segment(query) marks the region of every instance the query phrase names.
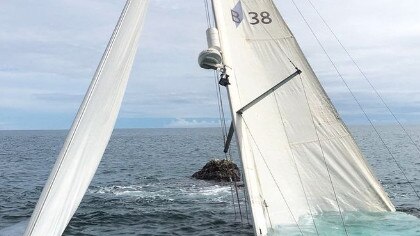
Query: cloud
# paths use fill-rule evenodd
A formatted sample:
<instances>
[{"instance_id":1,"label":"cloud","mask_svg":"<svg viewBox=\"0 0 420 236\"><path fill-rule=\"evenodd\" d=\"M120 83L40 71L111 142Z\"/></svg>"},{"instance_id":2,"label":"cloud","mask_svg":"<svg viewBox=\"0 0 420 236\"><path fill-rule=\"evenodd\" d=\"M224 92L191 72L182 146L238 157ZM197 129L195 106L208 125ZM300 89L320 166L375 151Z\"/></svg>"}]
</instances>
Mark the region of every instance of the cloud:
<instances>
[{"instance_id":1,"label":"cloud","mask_svg":"<svg viewBox=\"0 0 420 236\"><path fill-rule=\"evenodd\" d=\"M220 126L220 122L218 120L212 119L214 120L204 119L185 119L179 118L171 122L164 127L168 128L197 128L214 127L218 127Z\"/></svg>"},{"instance_id":2,"label":"cloud","mask_svg":"<svg viewBox=\"0 0 420 236\"><path fill-rule=\"evenodd\" d=\"M420 81L416 78L420 71L420 25L413 23L420 21L416 12L420 11L420 6L416 0L410 0L398 3L391 0L367 2L360 0L340 2L338 7L337 2L327 1L315 1L311 0L342 42L350 52L369 79L388 104L403 120L406 115L412 119L420 108L420 94L416 88L420 88ZM337 74L310 31L290 1L276 1L286 19L324 87L341 114L350 120L354 114L360 112L348 90ZM343 50L323 23L307 0L296 0L299 7L339 69L351 89L365 108L374 114L384 114L384 106ZM331 10L333 4L335 9Z\"/></svg>"},{"instance_id":3,"label":"cloud","mask_svg":"<svg viewBox=\"0 0 420 236\"><path fill-rule=\"evenodd\" d=\"M0 110L13 109L14 115L23 128L26 113L44 120L33 121L32 125L42 127L45 119L72 119L86 91L124 4L124 1L78 0L53 1L15 0L2 2L0 10L0 82ZM119 119L132 119L170 117L189 117L197 120L201 117L218 118L218 112L213 73L199 68L197 64L197 55L206 45L205 31L206 23L203 2L197 1L152 0L150 4L138 54L128 86ZM408 0L397 2L393 0L360 0L336 2L331 0L312 1L316 6L389 104L402 118L406 116L413 120L420 107L420 81L417 77L420 71L420 25L414 23L420 21L418 0ZM296 37L326 90L343 115L351 118L355 112L351 97L290 1L278 0L277 5ZM365 82L328 31L305 0L296 0L299 6L339 67L352 89L364 103L373 109L379 104L371 95Z\"/></svg>"}]
</instances>

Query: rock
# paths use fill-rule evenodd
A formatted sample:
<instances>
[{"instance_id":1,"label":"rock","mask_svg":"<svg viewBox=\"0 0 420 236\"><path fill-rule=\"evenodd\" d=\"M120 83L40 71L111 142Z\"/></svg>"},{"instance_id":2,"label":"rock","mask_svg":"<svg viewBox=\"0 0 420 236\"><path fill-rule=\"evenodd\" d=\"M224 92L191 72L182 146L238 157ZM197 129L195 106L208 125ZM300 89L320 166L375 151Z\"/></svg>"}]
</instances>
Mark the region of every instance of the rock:
<instances>
[{"instance_id":1,"label":"rock","mask_svg":"<svg viewBox=\"0 0 420 236\"><path fill-rule=\"evenodd\" d=\"M211 160L199 171L193 174L192 177L203 180L212 180L220 182L240 181L240 171L237 165L231 161L229 160L220 160L214 159L216 160Z\"/></svg>"}]
</instances>

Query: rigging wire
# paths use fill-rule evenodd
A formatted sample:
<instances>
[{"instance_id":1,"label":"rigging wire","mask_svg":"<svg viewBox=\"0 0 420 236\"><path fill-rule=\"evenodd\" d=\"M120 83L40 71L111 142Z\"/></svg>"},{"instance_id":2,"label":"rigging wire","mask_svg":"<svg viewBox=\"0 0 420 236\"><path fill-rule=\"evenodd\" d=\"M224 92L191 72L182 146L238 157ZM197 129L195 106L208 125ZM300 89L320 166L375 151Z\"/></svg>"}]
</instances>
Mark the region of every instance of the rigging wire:
<instances>
[{"instance_id":1,"label":"rigging wire","mask_svg":"<svg viewBox=\"0 0 420 236\"><path fill-rule=\"evenodd\" d=\"M303 192L305 197L313 224L316 231L316 234L319 235L319 232L315 222L314 216L310 206L308 196L307 198L307 193L304 187L302 178L297 164L295 154L294 156L293 150L289 150L291 151L291 155L300 183L302 187ZM286 130L286 125L280 110L280 105L277 98L276 93L273 94L277 105L277 109L280 117L283 128L285 131L285 133L287 140L290 146L290 139L288 134Z\"/></svg>"},{"instance_id":2,"label":"rigging wire","mask_svg":"<svg viewBox=\"0 0 420 236\"><path fill-rule=\"evenodd\" d=\"M217 86L220 106L221 116L221 121L220 121L223 127L224 143L226 143L227 138L228 130L226 122L226 115L225 115L223 99L222 94L221 87L218 82L220 78L219 77L217 74L216 86ZM231 160L231 150L229 147L228 152L229 153L225 153L225 157L227 160Z\"/></svg>"},{"instance_id":3,"label":"rigging wire","mask_svg":"<svg viewBox=\"0 0 420 236\"><path fill-rule=\"evenodd\" d=\"M262 156L267 167L268 168L273 180L277 186L285 202L287 207L288 207L290 213L301 233L303 235L302 231L293 214L290 208L287 203L286 199L285 199L283 194L270 169L256 142L246 123L244 118L242 117L244 122L247 127L254 142L261 156ZM265 26L261 26L267 34L275 43L287 59L287 63L288 62L294 67L292 68L297 68L297 66L296 65L288 55L284 49L281 45L278 39L274 38L274 37ZM318 235L319 235L318 230L315 224L312 212L311 213L312 218L317 234ZM249 8L247 4L245 2L241 2L248 8ZM272 7L275 8L273 1L272 3ZM276 21L279 21L278 17ZM304 189L303 185L302 183L302 188ZM306 198L306 194L305 192L305 196ZM237 82L236 78L235 81ZM306 200L308 201L307 197Z\"/></svg>"},{"instance_id":4,"label":"rigging wire","mask_svg":"<svg viewBox=\"0 0 420 236\"><path fill-rule=\"evenodd\" d=\"M215 82L217 98L218 102L219 118L221 125L222 133L224 144L225 144L228 131L227 130L226 119L224 109L223 100L219 84L218 85L219 76L218 74L215 70L214 73ZM211 26L211 20L210 11L209 7L208 0L204 0L204 6L206 14L206 19L208 28L212 27ZM225 159L231 159L231 153L229 148L229 153L225 155Z\"/></svg>"},{"instance_id":5,"label":"rigging wire","mask_svg":"<svg viewBox=\"0 0 420 236\"><path fill-rule=\"evenodd\" d=\"M226 142L227 133L227 129L224 109L222 96L220 87L218 83L219 77L218 72L214 71L214 79L215 83L216 93L218 104L218 109L220 125L221 130L222 134L223 144L227 143ZM239 212L241 219L241 223L242 221L242 213L239 198L238 190L236 184L236 180L234 184L231 178L230 185L232 201L232 203L234 208L235 220L237 217L237 213L235 200L234 193L234 188L236 193ZM208 28L212 27L211 26L211 20L209 8L208 0L204 0L204 4L206 15L206 19ZM231 160L231 152L229 148L229 152L225 154L225 159L230 160Z\"/></svg>"},{"instance_id":6,"label":"rigging wire","mask_svg":"<svg viewBox=\"0 0 420 236\"><path fill-rule=\"evenodd\" d=\"M287 54L285 50L283 48L278 39L274 38L274 37L264 25L262 27L267 34L275 43L287 59L289 63L294 67L292 68L298 68L294 62L292 60ZM303 185L299 172L297 169L297 166L295 162L295 166L298 173L305 196L308 206L310 213L317 235L319 235L319 233L316 225L314 219L313 214L309 206L309 203L306 192ZM245 2L241 2L248 8L249 8L247 4ZM272 3L272 6L275 10L275 7L274 2L270 2ZM273 180L276 182L273 175L272 176ZM299 230L300 230L299 226L296 221L296 223L298 226ZM279 20L276 16L277 21L279 21ZM255 141L254 139L254 143L257 145ZM262 156L261 152L259 149L261 156ZM279 188L280 192L282 191ZM267 168L268 166L266 162ZM276 101L277 103L277 98ZM286 204L287 206L287 201Z\"/></svg>"},{"instance_id":7,"label":"rigging wire","mask_svg":"<svg viewBox=\"0 0 420 236\"><path fill-rule=\"evenodd\" d=\"M233 181L232 178L230 178L230 182L232 183L233 182L234 184L236 194L237 200L239 211L239 212L241 219L241 223L243 223L243 219L241 207L239 196L239 192L238 190L237 183L234 179Z\"/></svg>"},{"instance_id":8,"label":"rigging wire","mask_svg":"<svg viewBox=\"0 0 420 236\"><path fill-rule=\"evenodd\" d=\"M226 142L226 133L227 135L226 128L226 123L222 120L224 120L224 114L222 100L221 93L218 82L219 77L216 71L214 71L214 78L216 93L217 98L218 106L219 117L220 127L222 134L223 144L227 143ZM225 153L225 157L227 160L227 157Z\"/></svg>"},{"instance_id":9,"label":"rigging wire","mask_svg":"<svg viewBox=\"0 0 420 236\"><path fill-rule=\"evenodd\" d=\"M223 144L226 144L228 129L227 131L226 118L224 108L223 99L222 94L221 87L218 82L220 78L218 72L214 70L214 75L218 105L219 117L222 134L223 140ZM233 189L235 190L237 201L238 206L239 214L241 218L241 222L243 222L242 212L241 207L239 196L239 192L236 180L231 179L230 184L231 189L232 201L234 207L235 215L236 220L237 214L235 200ZM204 0L207 24L208 28L212 27L211 26L211 20L209 7L208 0ZM229 148L227 153L225 153L225 160L232 160L231 148ZM248 209L246 205L246 213L248 213ZM248 214L247 217L248 224L249 223Z\"/></svg>"},{"instance_id":10,"label":"rigging wire","mask_svg":"<svg viewBox=\"0 0 420 236\"><path fill-rule=\"evenodd\" d=\"M282 190L281 190L280 186L277 182L271 169L266 160L266 159L262 153L261 149L260 149L258 144L255 139L243 115L240 115L247 129L249 134L255 145L262 159L268 170L268 171L272 178L286 206L301 234L302 235L304 235L302 230L297 221L296 218L291 210L291 209L288 203L287 202Z\"/></svg>"},{"instance_id":11,"label":"rigging wire","mask_svg":"<svg viewBox=\"0 0 420 236\"><path fill-rule=\"evenodd\" d=\"M218 72L214 71L214 77L217 99L218 103L218 107L220 126L222 134L223 144L225 144L226 143L227 131L226 119L224 109L222 94L219 84L218 85L219 76ZM236 203L235 204L234 189L236 194L239 213L242 223L242 212L240 204L238 189L236 183L236 181L232 181L232 178L230 182L230 183L232 202L234 208L235 218L236 220L237 216ZM208 28L212 27L211 26L211 21L208 2L207 0L204 0L204 4L205 8L207 24ZM225 154L225 159L230 160L231 160L231 151L229 148L229 152Z\"/></svg>"},{"instance_id":12,"label":"rigging wire","mask_svg":"<svg viewBox=\"0 0 420 236\"><path fill-rule=\"evenodd\" d=\"M236 208L234 195L233 190L233 186L231 183L230 187L231 191L229 192L231 192L232 202L234 209L235 219L235 221L237 217L237 213Z\"/></svg>"},{"instance_id":13,"label":"rigging wire","mask_svg":"<svg viewBox=\"0 0 420 236\"><path fill-rule=\"evenodd\" d=\"M324 24L332 34L337 41L355 66L362 76L365 79L376 94L382 103L398 124L410 140L419 153L420 153L420 149L412 137L405 128L395 114L390 108L378 91L364 72L349 51L344 45L337 35L326 21L325 19L320 13L311 0L307 0L307 1L311 6L323 22Z\"/></svg>"},{"instance_id":14,"label":"rigging wire","mask_svg":"<svg viewBox=\"0 0 420 236\"><path fill-rule=\"evenodd\" d=\"M247 191L243 191L246 192L245 199L245 206L247 217L247 221L249 225L248 207L248 203L247 196L249 196ZM233 75L234 75L236 87L238 87L237 80L235 72ZM219 94L221 94L221 85L220 87L218 83L216 83L218 87L219 91ZM244 167L242 159L240 157L239 161L240 160L242 167ZM224 122L225 130L225 134L227 134L226 122L225 124ZM229 149L229 155L231 158L231 149ZM240 206L240 202L238 197L238 206ZM232 68L226 65L225 65L227 68L232 69ZM220 97L220 101L223 105L223 102L221 98ZM241 214L241 223L242 221L242 212L240 212ZM226 87L227 92L228 91L228 87ZM243 176L243 178L245 184L245 179ZM223 114L224 114L224 110L222 109ZM238 191L237 189L237 188L234 189L237 191ZM246 189L246 187L243 188ZM237 192L237 196L238 194L238 192ZM239 97L240 99L240 96ZM223 109L223 106L222 107ZM235 183L236 185L236 182Z\"/></svg>"},{"instance_id":15,"label":"rigging wire","mask_svg":"<svg viewBox=\"0 0 420 236\"><path fill-rule=\"evenodd\" d=\"M211 20L209 8L208 0L204 0L204 3L206 15L207 25L209 29L211 26Z\"/></svg>"},{"instance_id":16,"label":"rigging wire","mask_svg":"<svg viewBox=\"0 0 420 236\"><path fill-rule=\"evenodd\" d=\"M305 97L311 116L312 123L316 133L317 141L319 144L323 158L324 163L327 171L329 180L334 194L335 200L337 204L340 215L341 221L346 235L348 235L348 234L343 216L341 206L340 206L337 194L332 178L331 173L325 154L319 134L319 130L318 130L315 122L315 118L313 114L313 110L311 109L308 96L304 85L302 76L300 76L300 80Z\"/></svg>"},{"instance_id":17,"label":"rigging wire","mask_svg":"<svg viewBox=\"0 0 420 236\"><path fill-rule=\"evenodd\" d=\"M226 125L224 112L221 93L220 87L218 83L219 78L218 74L215 70L214 72L214 78L217 97L220 123L221 132L222 132L223 143L226 143ZM236 221L237 217L237 213L235 199L234 191L235 191L237 198L237 202L238 206L239 214L241 218L241 223L242 221L242 213L240 205L240 203L238 195L238 190L236 186L236 180L234 184L231 178L230 184L230 188L232 200L232 204L234 208L235 218ZM228 155L226 152L225 155L225 159L228 159ZM230 156L230 148L229 150L229 154Z\"/></svg>"},{"instance_id":18,"label":"rigging wire","mask_svg":"<svg viewBox=\"0 0 420 236\"><path fill-rule=\"evenodd\" d=\"M324 46L318 37L315 33L313 29L310 25L308 21L299 8L296 3L295 0L291 0L291 1L297 10L307 26L315 38L317 42L332 65L337 73L341 80L344 84L351 95L366 118L384 146L403 175L405 179L419 200L420 200L420 196L412 184L412 181L409 180L402 167L399 163L382 137L380 133L376 127L373 123L373 122L367 114L365 110L353 92L350 88L347 82L344 78L337 66L334 62Z\"/></svg>"},{"instance_id":19,"label":"rigging wire","mask_svg":"<svg viewBox=\"0 0 420 236\"><path fill-rule=\"evenodd\" d=\"M248 194L247 189L244 185L242 189L243 189L243 190L245 205L246 217L248 225L250 224L249 217L248 202L248 196L247 198ZM242 180L246 179L244 178L244 174L242 174Z\"/></svg>"}]
</instances>

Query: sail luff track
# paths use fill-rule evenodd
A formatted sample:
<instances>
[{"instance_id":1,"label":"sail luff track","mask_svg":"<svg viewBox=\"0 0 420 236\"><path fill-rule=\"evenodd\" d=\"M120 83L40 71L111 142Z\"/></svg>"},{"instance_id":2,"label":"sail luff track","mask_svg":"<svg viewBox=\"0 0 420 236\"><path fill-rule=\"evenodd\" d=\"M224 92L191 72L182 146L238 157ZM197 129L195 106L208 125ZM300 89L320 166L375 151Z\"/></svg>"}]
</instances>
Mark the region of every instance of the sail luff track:
<instances>
[{"instance_id":1,"label":"sail luff track","mask_svg":"<svg viewBox=\"0 0 420 236\"><path fill-rule=\"evenodd\" d=\"M232 123L235 127L235 136L237 141L239 153L241 161L242 166L244 171L244 182L247 188L246 195L247 201L250 205L251 218L254 224L254 231L255 235L265 235L267 232L265 227L259 227L259 225L265 225L264 218L264 214L262 210L261 204L258 200L258 191L253 188L257 187L256 180L257 178L253 170L246 170L252 165L244 156L243 149L240 147L243 145L247 145L246 140L242 141L239 141L240 139L238 130L241 128L239 124L237 124L239 118L234 110L233 104L237 98L233 96L229 86L228 85L227 90L232 119ZM219 32L223 32L225 30L224 15L223 11L228 9L223 9L223 3L219 0L211 0L214 19L215 25ZM232 69L230 66L230 58L229 45L227 44L227 40L223 34L220 34L220 41L223 53L223 59L226 66L226 72L232 76ZM232 77L235 77L234 72ZM259 206L255 206L256 203Z\"/></svg>"}]
</instances>

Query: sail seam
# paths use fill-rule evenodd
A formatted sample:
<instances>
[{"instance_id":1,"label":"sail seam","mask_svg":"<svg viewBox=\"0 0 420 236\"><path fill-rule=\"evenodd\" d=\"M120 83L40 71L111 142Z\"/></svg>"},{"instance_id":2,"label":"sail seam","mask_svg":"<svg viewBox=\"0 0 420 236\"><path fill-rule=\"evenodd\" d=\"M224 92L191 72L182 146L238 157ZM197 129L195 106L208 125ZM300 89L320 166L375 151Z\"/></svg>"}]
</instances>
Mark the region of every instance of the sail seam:
<instances>
[{"instance_id":1,"label":"sail seam","mask_svg":"<svg viewBox=\"0 0 420 236\"><path fill-rule=\"evenodd\" d=\"M272 41L283 40L292 39L295 37L291 36L287 36L285 37L270 37L270 39L256 38L245 38L245 40L253 42L257 42Z\"/></svg>"},{"instance_id":2,"label":"sail seam","mask_svg":"<svg viewBox=\"0 0 420 236\"><path fill-rule=\"evenodd\" d=\"M345 135L337 136L338 137L327 138L323 138L325 139L320 138L319 141L323 142L327 141L338 140L349 137L351 137L350 133ZM290 142L291 147L292 146L296 146L318 142L318 138L317 140L314 140L302 142Z\"/></svg>"}]
</instances>

